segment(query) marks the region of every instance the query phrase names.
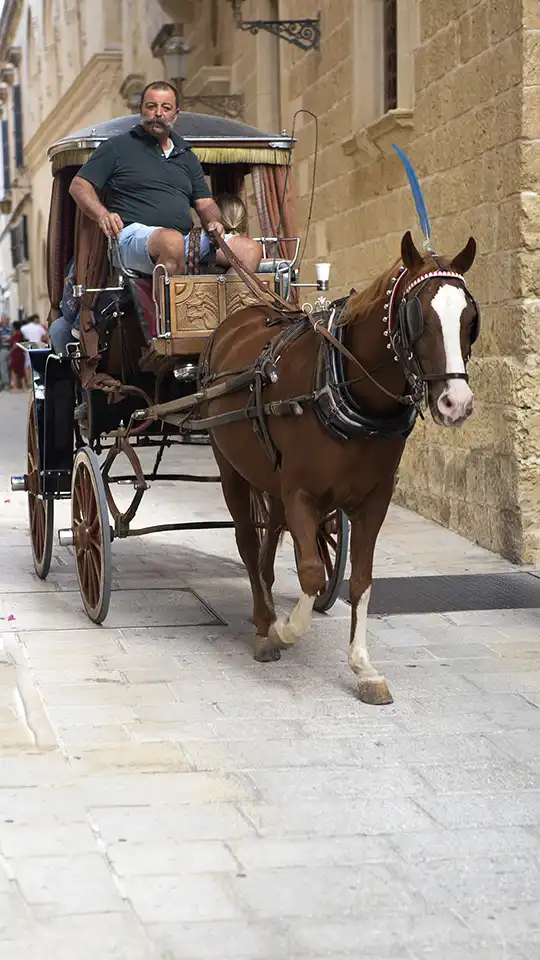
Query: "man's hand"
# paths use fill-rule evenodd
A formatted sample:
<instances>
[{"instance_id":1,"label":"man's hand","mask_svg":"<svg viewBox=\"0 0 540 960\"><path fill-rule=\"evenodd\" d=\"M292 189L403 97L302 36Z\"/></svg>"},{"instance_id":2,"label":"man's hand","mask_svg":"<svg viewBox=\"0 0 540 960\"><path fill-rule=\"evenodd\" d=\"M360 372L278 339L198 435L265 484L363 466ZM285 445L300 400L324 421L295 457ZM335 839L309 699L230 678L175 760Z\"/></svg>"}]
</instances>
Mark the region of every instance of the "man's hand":
<instances>
[{"instance_id":1,"label":"man's hand","mask_svg":"<svg viewBox=\"0 0 540 960\"><path fill-rule=\"evenodd\" d=\"M118 237L124 226L123 222L118 214L107 212L98 220L99 227L107 237Z\"/></svg>"},{"instance_id":2,"label":"man's hand","mask_svg":"<svg viewBox=\"0 0 540 960\"><path fill-rule=\"evenodd\" d=\"M219 236L223 239L225 235L225 230L222 223L219 221L212 221L207 224L206 228L207 232L215 231Z\"/></svg>"}]
</instances>

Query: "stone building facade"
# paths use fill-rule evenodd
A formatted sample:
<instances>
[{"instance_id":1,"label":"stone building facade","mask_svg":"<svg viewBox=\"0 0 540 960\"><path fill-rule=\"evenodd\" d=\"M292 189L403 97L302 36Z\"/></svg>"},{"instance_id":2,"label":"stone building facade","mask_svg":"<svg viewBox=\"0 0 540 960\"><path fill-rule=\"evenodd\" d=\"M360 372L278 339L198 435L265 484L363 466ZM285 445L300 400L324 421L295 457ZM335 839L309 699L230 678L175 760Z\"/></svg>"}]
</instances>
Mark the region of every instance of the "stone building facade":
<instances>
[{"instance_id":1,"label":"stone building facade","mask_svg":"<svg viewBox=\"0 0 540 960\"><path fill-rule=\"evenodd\" d=\"M472 233L478 242L478 256L469 280L482 308L482 330L470 368L476 400L475 416L460 431L443 430L426 421L416 427L401 468L396 497L401 502L514 559L536 563L540 553L540 242L539 237L540 109L538 105L540 4L531 0L267 0L82 0L6 0L0 20L0 65L15 70L0 86L4 112L8 115L17 79L23 92L24 164L11 186L11 218L28 212L30 264L27 306L46 314L44 255L50 176L45 154L47 144L70 131L136 109L137 97L147 79L166 76L180 81L187 109L242 115L247 122L268 129L294 131L297 141L294 164L300 230L304 236L310 204L316 132L318 137L313 213L302 270L309 277L316 260L330 260L334 295L365 284L397 259L402 233L411 227L418 238L414 208L402 168L391 147L394 141L406 148L421 179L430 213L435 244L442 252L457 253ZM239 28L238 21L316 18L320 9L320 49L305 51L262 29L256 35ZM184 54L166 59L166 44Z\"/></svg>"}]
</instances>

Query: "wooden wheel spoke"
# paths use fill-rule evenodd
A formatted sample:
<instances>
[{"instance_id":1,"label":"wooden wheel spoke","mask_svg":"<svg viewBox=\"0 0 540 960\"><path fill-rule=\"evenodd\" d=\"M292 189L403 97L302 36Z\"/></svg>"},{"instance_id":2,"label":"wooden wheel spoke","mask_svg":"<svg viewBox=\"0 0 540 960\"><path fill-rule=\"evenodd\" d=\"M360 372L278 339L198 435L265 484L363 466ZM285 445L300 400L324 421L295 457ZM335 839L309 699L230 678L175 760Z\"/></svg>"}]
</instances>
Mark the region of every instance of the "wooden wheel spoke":
<instances>
[{"instance_id":1,"label":"wooden wheel spoke","mask_svg":"<svg viewBox=\"0 0 540 960\"><path fill-rule=\"evenodd\" d=\"M74 487L73 494L73 517L74 523L80 523L82 519L83 511L82 504L81 493L78 487Z\"/></svg>"},{"instance_id":2,"label":"wooden wheel spoke","mask_svg":"<svg viewBox=\"0 0 540 960\"><path fill-rule=\"evenodd\" d=\"M320 534L332 549L335 552L337 552L338 546L337 538L332 535L325 526L320 530Z\"/></svg>"},{"instance_id":3,"label":"wooden wheel spoke","mask_svg":"<svg viewBox=\"0 0 540 960\"><path fill-rule=\"evenodd\" d=\"M99 552L92 548L89 548L88 552L89 560L89 566L96 588L96 600L99 595L99 591L101 576L101 556Z\"/></svg>"},{"instance_id":4,"label":"wooden wheel spoke","mask_svg":"<svg viewBox=\"0 0 540 960\"><path fill-rule=\"evenodd\" d=\"M96 515L92 521L89 525L88 533L91 539L96 538L96 534L98 534L100 529L100 525L99 518L97 515L97 509L96 511Z\"/></svg>"},{"instance_id":5,"label":"wooden wheel spoke","mask_svg":"<svg viewBox=\"0 0 540 960\"><path fill-rule=\"evenodd\" d=\"M87 470L83 470L81 488L83 507L83 516L85 521L88 523L92 493L91 486L91 482Z\"/></svg>"},{"instance_id":6,"label":"wooden wheel spoke","mask_svg":"<svg viewBox=\"0 0 540 960\"><path fill-rule=\"evenodd\" d=\"M318 541L318 546L321 558L325 566L327 577L329 580L332 574L334 565L331 558L327 543L324 540L320 539Z\"/></svg>"}]
</instances>

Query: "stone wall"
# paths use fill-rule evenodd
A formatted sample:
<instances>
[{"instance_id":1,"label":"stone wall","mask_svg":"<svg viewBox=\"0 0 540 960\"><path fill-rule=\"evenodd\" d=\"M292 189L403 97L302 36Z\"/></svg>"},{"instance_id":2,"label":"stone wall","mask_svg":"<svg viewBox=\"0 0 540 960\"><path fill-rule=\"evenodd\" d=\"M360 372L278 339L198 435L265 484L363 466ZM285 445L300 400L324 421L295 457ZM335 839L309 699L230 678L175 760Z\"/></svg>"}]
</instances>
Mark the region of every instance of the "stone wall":
<instances>
[{"instance_id":1,"label":"stone wall","mask_svg":"<svg viewBox=\"0 0 540 960\"><path fill-rule=\"evenodd\" d=\"M327 258L333 262L333 290L336 294L364 284L398 257L401 234L416 225L416 216L400 163L389 148L392 138L405 147L420 176L431 217L435 244L440 251L455 254L473 234L480 251L468 282L482 306L482 332L469 373L476 400L475 415L464 428L452 432L420 421L406 449L396 493L396 500L514 559L533 563L539 555L540 459L540 387L537 356L540 283L538 175L540 171L538 84L538 4L513 0L426 0L408 4L409 18L419 13L419 42L414 58L413 113L409 119L406 110L355 130L358 67L354 19L363 1L329 0L322 3L281 3L281 16L314 16L321 6L323 35L320 54L290 50L282 79L285 126L290 127L293 110L304 107L314 111L319 118L319 148L313 218L304 267L309 274L316 259ZM306 223L313 166L313 123L300 121L295 163L301 227Z\"/></svg>"}]
</instances>

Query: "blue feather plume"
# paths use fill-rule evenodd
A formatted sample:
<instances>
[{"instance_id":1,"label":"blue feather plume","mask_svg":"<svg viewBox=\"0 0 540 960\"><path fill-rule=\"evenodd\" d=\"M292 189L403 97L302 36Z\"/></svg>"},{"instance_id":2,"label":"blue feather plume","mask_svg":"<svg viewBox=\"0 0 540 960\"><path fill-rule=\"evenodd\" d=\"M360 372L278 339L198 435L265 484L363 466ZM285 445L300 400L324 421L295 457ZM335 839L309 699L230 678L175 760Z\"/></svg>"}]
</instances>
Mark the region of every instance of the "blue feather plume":
<instances>
[{"instance_id":1,"label":"blue feather plume","mask_svg":"<svg viewBox=\"0 0 540 960\"><path fill-rule=\"evenodd\" d=\"M403 165L409 181L419 219L421 229L424 235L426 243L426 247L430 246L431 228L427 209L422 191L416 174L413 165L402 149L393 143L393 148L398 155Z\"/></svg>"}]
</instances>

